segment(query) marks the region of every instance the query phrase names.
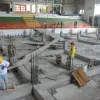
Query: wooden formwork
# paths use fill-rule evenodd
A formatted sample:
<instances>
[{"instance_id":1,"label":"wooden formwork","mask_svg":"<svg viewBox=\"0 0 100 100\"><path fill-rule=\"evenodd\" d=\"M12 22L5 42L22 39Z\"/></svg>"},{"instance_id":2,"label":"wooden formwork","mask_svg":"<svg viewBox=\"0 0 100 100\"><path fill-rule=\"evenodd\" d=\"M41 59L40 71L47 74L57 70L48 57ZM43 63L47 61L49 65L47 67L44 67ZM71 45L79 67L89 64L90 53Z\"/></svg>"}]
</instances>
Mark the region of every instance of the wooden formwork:
<instances>
[{"instance_id":1,"label":"wooden formwork","mask_svg":"<svg viewBox=\"0 0 100 100\"><path fill-rule=\"evenodd\" d=\"M72 74L74 78L77 82L80 87L84 86L89 80L87 76L81 67L76 70L77 71L72 72Z\"/></svg>"}]
</instances>

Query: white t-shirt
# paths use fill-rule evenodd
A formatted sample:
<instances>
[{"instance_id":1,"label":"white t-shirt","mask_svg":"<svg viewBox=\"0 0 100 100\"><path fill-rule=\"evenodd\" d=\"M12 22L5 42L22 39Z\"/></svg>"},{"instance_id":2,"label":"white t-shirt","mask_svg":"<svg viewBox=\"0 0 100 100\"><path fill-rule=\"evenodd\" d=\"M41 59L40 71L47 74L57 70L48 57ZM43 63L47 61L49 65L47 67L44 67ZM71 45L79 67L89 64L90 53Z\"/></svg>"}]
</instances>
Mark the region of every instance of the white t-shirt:
<instances>
[{"instance_id":1,"label":"white t-shirt","mask_svg":"<svg viewBox=\"0 0 100 100\"><path fill-rule=\"evenodd\" d=\"M10 64L10 63L4 60L0 63L0 75L3 75L7 73L7 68ZM2 66L7 66L3 69L2 71Z\"/></svg>"}]
</instances>

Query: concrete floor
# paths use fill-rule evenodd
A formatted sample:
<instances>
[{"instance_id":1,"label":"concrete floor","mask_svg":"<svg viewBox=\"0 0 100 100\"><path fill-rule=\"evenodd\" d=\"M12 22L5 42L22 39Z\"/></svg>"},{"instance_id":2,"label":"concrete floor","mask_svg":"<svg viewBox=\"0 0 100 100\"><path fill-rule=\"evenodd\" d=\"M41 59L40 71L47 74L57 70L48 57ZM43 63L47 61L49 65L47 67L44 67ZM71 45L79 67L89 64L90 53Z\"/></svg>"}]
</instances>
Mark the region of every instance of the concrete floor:
<instances>
[{"instance_id":1,"label":"concrete floor","mask_svg":"<svg viewBox=\"0 0 100 100\"><path fill-rule=\"evenodd\" d=\"M97 65L92 68L88 69L87 73L86 73L89 77L90 80L84 87L80 88L70 83L70 80L69 71L62 67L65 66L66 62L67 55L65 54L63 48L61 49L50 49L50 48L45 50L39 54L38 55L37 63L39 68L39 84L35 85L34 88L34 93L38 100L85 100L99 100L100 98L99 94L100 92L100 87L99 89L100 81L100 75L96 75L99 74L100 63L100 45L93 45L85 43L79 42L76 40L75 39L77 49L76 56L74 60L74 66L75 70L76 68L81 66L81 64L88 64L89 60L91 59L95 59ZM12 83L12 78L16 85L16 89L14 93L15 94L19 96L17 97L16 95L16 98L12 97L13 99L11 100L35 100L33 96L31 95L30 94L31 85L27 84L26 84L26 82L30 82L31 78L31 62L28 62L25 66L21 66L17 68L19 77L20 76L22 76L22 79L25 80L25 83L21 84L20 83L21 78L19 79L14 75L14 71L13 70L9 72L8 73L9 85L13 84ZM24 38L22 37L16 37L13 43L16 47L15 64L20 58L20 57L24 56L41 47L37 46L29 45L22 41L25 41L32 42L29 37ZM62 56L62 66L61 68L56 66L56 56L57 54L61 54ZM7 38L2 38L0 41L0 43L2 43L4 49L7 50L7 46L9 41ZM10 93L8 94L10 95L6 94L6 97L3 95L6 99L2 99L2 100L6 100L8 96L10 98L7 100L10 100L12 93ZM22 92L22 96L17 92L21 90ZM6 56L5 55L4 59L8 60L8 57ZM87 41L90 41L90 38L87 38ZM95 40L95 35L91 35L94 36L93 40L94 39ZM56 39L59 36L55 36ZM81 38L84 39L84 37ZM39 38L35 39L38 40L38 39ZM26 86L26 88L22 88L25 87Z\"/></svg>"}]
</instances>

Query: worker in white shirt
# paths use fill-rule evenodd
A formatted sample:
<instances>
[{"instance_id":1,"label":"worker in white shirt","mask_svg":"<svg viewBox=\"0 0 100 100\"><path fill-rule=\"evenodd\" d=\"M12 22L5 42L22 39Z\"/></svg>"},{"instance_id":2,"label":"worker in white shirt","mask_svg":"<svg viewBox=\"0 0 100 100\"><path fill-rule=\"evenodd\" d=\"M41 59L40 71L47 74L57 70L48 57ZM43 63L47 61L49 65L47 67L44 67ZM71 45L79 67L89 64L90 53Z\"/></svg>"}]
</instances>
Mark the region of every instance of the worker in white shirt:
<instances>
[{"instance_id":1,"label":"worker in white shirt","mask_svg":"<svg viewBox=\"0 0 100 100\"><path fill-rule=\"evenodd\" d=\"M4 61L1 55L0 57L0 89L3 90L4 88L2 86L2 82L4 81L6 88L7 90L8 88L8 82L7 71L7 67L11 64L5 60Z\"/></svg>"}]
</instances>

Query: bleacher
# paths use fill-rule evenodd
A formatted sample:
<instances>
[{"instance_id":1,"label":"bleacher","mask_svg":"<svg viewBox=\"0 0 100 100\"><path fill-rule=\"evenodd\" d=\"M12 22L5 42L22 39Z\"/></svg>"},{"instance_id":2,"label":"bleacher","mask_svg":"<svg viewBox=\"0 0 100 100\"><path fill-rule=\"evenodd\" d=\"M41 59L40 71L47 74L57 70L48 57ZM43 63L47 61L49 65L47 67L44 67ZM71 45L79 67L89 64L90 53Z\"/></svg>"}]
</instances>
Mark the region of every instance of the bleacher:
<instances>
[{"instance_id":1,"label":"bleacher","mask_svg":"<svg viewBox=\"0 0 100 100\"><path fill-rule=\"evenodd\" d=\"M13 29L22 28L26 28L27 27L23 19L24 18L18 17L0 17L0 29Z\"/></svg>"},{"instance_id":2,"label":"bleacher","mask_svg":"<svg viewBox=\"0 0 100 100\"><path fill-rule=\"evenodd\" d=\"M38 27L36 28L40 27L40 24L36 21L35 23L32 17L26 17L30 20L27 20L21 17L0 17L0 29L16 29L29 28L33 28Z\"/></svg>"},{"instance_id":3,"label":"bleacher","mask_svg":"<svg viewBox=\"0 0 100 100\"><path fill-rule=\"evenodd\" d=\"M26 24L28 28L37 28L41 27L39 23L37 22L39 21L34 21L33 17L23 17L23 19Z\"/></svg>"},{"instance_id":4,"label":"bleacher","mask_svg":"<svg viewBox=\"0 0 100 100\"><path fill-rule=\"evenodd\" d=\"M15 15L12 16L0 17L0 29L15 29L30 28L42 28L49 27L47 28L52 28L56 27L54 28L59 28L62 26L60 25L61 21L64 23L63 28L73 28L74 26L74 21L77 20L78 24L78 28L87 28L91 27L88 23L84 22L84 20L77 17L74 18L74 16L69 18L68 16L68 18L64 16L60 16L54 15L54 16L50 14L50 17L48 13L48 15L46 14L43 18L43 13L41 16L41 14L38 16L36 16L36 21L34 21L33 15L35 14L29 13L16 13L16 17ZM59 26L58 24L59 22Z\"/></svg>"}]
</instances>

